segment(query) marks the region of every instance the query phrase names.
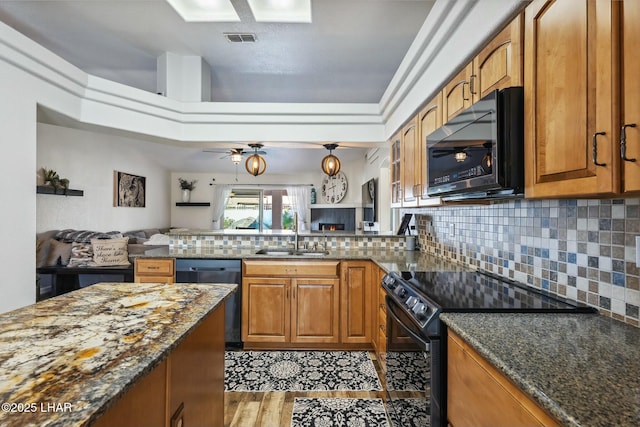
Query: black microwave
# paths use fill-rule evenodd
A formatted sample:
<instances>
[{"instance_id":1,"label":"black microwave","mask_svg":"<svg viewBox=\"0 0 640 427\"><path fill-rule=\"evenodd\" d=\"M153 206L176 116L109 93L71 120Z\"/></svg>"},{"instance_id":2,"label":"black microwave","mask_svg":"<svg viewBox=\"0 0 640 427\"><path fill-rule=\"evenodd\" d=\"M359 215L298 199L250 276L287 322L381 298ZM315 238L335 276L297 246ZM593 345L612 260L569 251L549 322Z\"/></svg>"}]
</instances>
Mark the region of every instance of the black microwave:
<instances>
[{"instance_id":1,"label":"black microwave","mask_svg":"<svg viewBox=\"0 0 640 427\"><path fill-rule=\"evenodd\" d=\"M433 196L440 196L444 199L522 197L524 192L524 104L522 87L512 87L493 91L438 129L426 137L427 157L428 195Z\"/></svg>"}]
</instances>

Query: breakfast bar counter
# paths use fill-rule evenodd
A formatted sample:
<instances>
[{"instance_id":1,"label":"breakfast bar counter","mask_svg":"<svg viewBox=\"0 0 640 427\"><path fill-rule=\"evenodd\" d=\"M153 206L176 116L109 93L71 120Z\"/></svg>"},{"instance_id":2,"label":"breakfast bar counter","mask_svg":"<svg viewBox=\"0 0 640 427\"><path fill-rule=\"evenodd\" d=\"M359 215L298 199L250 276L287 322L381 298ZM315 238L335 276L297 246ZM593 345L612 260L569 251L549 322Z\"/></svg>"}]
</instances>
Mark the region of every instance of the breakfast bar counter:
<instances>
[{"instance_id":1,"label":"breakfast bar counter","mask_svg":"<svg viewBox=\"0 0 640 427\"><path fill-rule=\"evenodd\" d=\"M152 283L102 283L0 315L0 426L79 426L90 425L115 403L142 378L167 359L174 350L203 324L213 318L214 313L221 312L224 319L224 299L236 290L236 285L189 284L171 285Z\"/></svg>"}]
</instances>

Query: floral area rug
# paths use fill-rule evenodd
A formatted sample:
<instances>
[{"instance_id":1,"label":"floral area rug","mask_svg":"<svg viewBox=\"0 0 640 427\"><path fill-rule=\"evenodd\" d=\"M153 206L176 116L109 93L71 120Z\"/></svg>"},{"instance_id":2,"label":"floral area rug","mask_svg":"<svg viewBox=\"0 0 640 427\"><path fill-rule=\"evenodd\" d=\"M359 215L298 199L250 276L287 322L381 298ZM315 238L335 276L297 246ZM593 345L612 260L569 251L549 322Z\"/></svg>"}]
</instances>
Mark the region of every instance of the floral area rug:
<instances>
[{"instance_id":1,"label":"floral area rug","mask_svg":"<svg viewBox=\"0 0 640 427\"><path fill-rule=\"evenodd\" d=\"M387 352L386 357L386 367L387 365L386 379L387 389L391 391L425 391L430 390L430 362L424 357L429 353L421 352Z\"/></svg>"},{"instance_id":2,"label":"floral area rug","mask_svg":"<svg viewBox=\"0 0 640 427\"><path fill-rule=\"evenodd\" d=\"M368 399L346 398L295 398L292 413L291 427L374 427L389 427L389 425L382 400L378 398Z\"/></svg>"},{"instance_id":3,"label":"floral area rug","mask_svg":"<svg viewBox=\"0 0 640 427\"><path fill-rule=\"evenodd\" d=\"M393 427L426 427L430 425L429 402L427 398L403 398L401 399L395 399L392 406L388 404L387 407L392 426Z\"/></svg>"},{"instance_id":4,"label":"floral area rug","mask_svg":"<svg viewBox=\"0 0 640 427\"><path fill-rule=\"evenodd\" d=\"M250 391L254 392L283 391L376 391L382 390L374 365L367 352L349 351L229 351L225 353L225 391Z\"/></svg>"}]
</instances>

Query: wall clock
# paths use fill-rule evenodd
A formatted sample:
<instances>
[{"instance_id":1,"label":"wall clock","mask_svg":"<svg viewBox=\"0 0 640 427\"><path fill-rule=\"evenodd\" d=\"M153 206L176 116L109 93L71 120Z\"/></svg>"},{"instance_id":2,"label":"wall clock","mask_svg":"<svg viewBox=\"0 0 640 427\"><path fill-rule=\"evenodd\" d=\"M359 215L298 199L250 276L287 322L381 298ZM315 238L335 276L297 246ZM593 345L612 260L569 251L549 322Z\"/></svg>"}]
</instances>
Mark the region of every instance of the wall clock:
<instances>
[{"instance_id":1,"label":"wall clock","mask_svg":"<svg viewBox=\"0 0 640 427\"><path fill-rule=\"evenodd\" d=\"M346 176L343 172L339 172L334 176L325 175L322 180L321 193L323 200L327 203L338 203L345 197L347 190L347 180Z\"/></svg>"}]
</instances>

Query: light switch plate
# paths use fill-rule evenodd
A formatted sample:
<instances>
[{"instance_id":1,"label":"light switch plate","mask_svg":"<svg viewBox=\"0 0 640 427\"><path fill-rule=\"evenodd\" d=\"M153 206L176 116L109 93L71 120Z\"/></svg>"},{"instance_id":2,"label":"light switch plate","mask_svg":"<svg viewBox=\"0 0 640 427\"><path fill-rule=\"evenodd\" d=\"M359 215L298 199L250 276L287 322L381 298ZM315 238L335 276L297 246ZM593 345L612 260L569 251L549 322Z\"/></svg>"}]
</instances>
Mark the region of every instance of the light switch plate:
<instances>
[{"instance_id":1,"label":"light switch plate","mask_svg":"<svg viewBox=\"0 0 640 427\"><path fill-rule=\"evenodd\" d=\"M636 266L639 267L640 267L640 236L636 236Z\"/></svg>"}]
</instances>

